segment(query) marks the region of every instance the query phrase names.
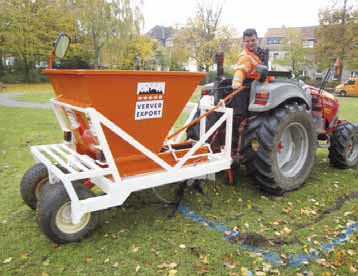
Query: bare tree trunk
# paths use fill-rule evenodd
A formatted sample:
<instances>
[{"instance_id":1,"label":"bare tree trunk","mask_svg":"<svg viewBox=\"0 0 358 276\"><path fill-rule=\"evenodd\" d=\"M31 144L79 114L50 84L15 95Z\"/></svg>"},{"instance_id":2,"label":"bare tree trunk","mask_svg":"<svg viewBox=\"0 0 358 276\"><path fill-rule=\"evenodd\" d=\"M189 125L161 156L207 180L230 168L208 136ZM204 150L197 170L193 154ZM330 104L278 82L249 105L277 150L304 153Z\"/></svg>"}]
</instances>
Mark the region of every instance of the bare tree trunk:
<instances>
[{"instance_id":1,"label":"bare tree trunk","mask_svg":"<svg viewBox=\"0 0 358 276\"><path fill-rule=\"evenodd\" d=\"M100 62L100 47L98 45L97 36L95 31L93 29L92 34L93 43L94 57L94 68L97 69L98 69Z\"/></svg>"},{"instance_id":2,"label":"bare tree trunk","mask_svg":"<svg viewBox=\"0 0 358 276\"><path fill-rule=\"evenodd\" d=\"M341 81L342 79L344 63L345 63L345 57L347 49L348 45L349 47L349 43L350 42L346 41L345 32L346 34L346 24L347 8L347 4L348 0L344 0L343 5L342 13L341 18L341 36L343 39L343 44L341 50L340 56L339 57L342 63L342 68L341 66L342 73L341 75L337 77L339 78L338 81Z\"/></svg>"},{"instance_id":3,"label":"bare tree trunk","mask_svg":"<svg viewBox=\"0 0 358 276\"><path fill-rule=\"evenodd\" d=\"M26 55L24 54L22 54L24 66L24 77L25 82L30 82L30 70L31 68Z\"/></svg>"},{"instance_id":4,"label":"bare tree trunk","mask_svg":"<svg viewBox=\"0 0 358 276\"><path fill-rule=\"evenodd\" d=\"M5 74L4 61L5 55L4 57L4 52L2 49L0 52L0 77L4 75Z\"/></svg>"}]
</instances>

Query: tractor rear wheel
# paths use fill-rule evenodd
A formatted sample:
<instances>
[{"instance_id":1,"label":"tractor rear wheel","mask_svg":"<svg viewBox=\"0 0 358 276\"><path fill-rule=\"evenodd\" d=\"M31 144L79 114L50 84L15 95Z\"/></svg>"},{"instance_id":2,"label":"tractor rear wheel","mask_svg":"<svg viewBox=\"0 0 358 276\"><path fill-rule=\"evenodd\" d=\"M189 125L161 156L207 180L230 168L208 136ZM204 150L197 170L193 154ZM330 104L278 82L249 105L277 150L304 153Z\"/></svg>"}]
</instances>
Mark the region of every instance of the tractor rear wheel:
<instances>
[{"instance_id":1,"label":"tractor rear wheel","mask_svg":"<svg viewBox=\"0 0 358 276\"><path fill-rule=\"evenodd\" d=\"M50 239L56 243L61 244L78 241L90 235L95 229L98 223L98 212L87 213L83 215L79 223L75 224L72 223L71 214L71 202L63 183L59 182L59 183L45 185L41 191L37 206L37 212L38 222L41 229L46 235ZM87 199L96 195L79 181L73 183L73 186L80 200L81 199Z\"/></svg>"},{"instance_id":2,"label":"tractor rear wheel","mask_svg":"<svg viewBox=\"0 0 358 276\"><path fill-rule=\"evenodd\" d=\"M358 127L348 122L344 122L346 123L339 124L332 136L330 140L329 155L330 162L332 166L343 169L355 167L358 163Z\"/></svg>"},{"instance_id":3,"label":"tractor rear wheel","mask_svg":"<svg viewBox=\"0 0 358 276\"><path fill-rule=\"evenodd\" d=\"M243 146L241 150L248 173L254 178L256 183L263 189L274 194L281 194L299 188L305 181L310 173L315 161L315 152L317 144L317 136L314 130L312 118L307 110L305 105L301 105L295 102L264 113L258 113L249 119L248 126L244 136Z\"/></svg>"}]
</instances>

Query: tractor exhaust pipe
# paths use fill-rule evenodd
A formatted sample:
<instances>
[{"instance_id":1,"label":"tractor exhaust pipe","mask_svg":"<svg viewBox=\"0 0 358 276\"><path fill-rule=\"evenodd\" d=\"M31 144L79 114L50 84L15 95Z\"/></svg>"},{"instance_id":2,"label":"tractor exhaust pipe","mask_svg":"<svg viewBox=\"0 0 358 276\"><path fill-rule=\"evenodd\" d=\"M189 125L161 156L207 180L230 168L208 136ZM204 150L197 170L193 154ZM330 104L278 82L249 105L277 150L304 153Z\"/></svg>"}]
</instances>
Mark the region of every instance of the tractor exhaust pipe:
<instances>
[{"instance_id":1,"label":"tractor exhaust pipe","mask_svg":"<svg viewBox=\"0 0 358 276\"><path fill-rule=\"evenodd\" d=\"M224 77L224 53L222 52L218 52L215 56L216 66L217 64L217 75L216 80L222 80Z\"/></svg>"}]
</instances>

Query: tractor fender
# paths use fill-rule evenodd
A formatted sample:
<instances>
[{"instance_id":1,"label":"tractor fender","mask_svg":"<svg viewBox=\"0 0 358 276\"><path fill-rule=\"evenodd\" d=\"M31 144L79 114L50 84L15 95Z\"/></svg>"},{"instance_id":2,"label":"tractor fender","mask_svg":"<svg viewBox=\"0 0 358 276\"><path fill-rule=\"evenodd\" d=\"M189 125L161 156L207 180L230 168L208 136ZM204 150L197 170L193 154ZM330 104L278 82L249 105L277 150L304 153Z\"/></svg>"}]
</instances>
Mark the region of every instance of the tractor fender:
<instances>
[{"instance_id":1,"label":"tractor fender","mask_svg":"<svg viewBox=\"0 0 358 276\"><path fill-rule=\"evenodd\" d=\"M249 111L254 112L264 112L270 110L291 99L301 101L307 105L308 109L311 109L312 101L310 89L305 89L298 81L290 80L275 80L268 83L263 83L256 81L253 82L251 86L250 98ZM269 97L266 104L259 104L255 103L256 97L256 93L269 93Z\"/></svg>"}]
</instances>

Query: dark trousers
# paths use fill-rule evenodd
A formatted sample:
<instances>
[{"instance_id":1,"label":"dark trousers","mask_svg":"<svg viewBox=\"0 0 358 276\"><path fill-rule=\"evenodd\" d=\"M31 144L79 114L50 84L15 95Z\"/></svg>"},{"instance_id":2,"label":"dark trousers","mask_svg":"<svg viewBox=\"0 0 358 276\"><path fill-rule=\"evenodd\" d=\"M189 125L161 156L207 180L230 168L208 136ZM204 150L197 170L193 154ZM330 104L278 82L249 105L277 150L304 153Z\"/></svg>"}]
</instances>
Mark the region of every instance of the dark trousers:
<instances>
[{"instance_id":1,"label":"dark trousers","mask_svg":"<svg viewBox=\"0 0 358 276\"><path fill-rule=\"evenodd\" d=\"M250 87L245 87L241 92L232 99L228 105L230 107L234 109L234 116L245 117L249 116L248 115L248 109L250 97Z\"/></svg>"}]
</instances>

